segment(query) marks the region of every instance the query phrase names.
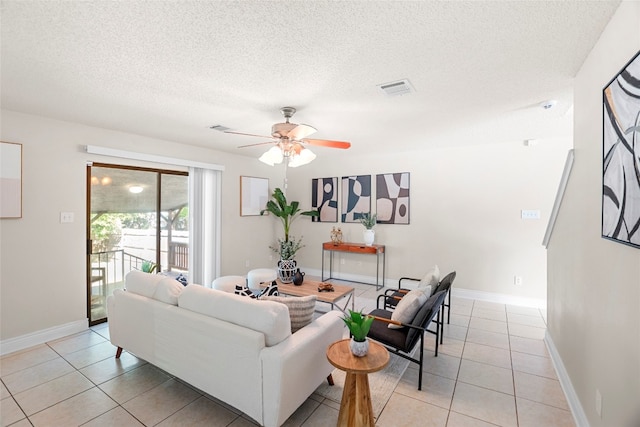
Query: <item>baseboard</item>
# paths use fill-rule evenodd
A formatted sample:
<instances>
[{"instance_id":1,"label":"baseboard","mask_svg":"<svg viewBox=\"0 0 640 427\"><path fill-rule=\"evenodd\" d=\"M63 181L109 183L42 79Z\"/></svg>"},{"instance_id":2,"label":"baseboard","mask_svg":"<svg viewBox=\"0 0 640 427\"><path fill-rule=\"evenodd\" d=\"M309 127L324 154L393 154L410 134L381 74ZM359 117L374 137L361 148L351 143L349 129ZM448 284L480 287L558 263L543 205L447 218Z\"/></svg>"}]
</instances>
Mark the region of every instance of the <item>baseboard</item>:
<instances>
[{"instance_id":1,"label":"baseboard","mask_svg":"<svg viewBox=\"0 0 640 427\"><path fill-rule=\"evenodd\" d=\"M557 373L559 381L566 397L575 422L578 427L589 427L589 423L586 415L568 375L561 358L547 329L544 340L546 344L551 358Z\"/></svg>"},{"instance_id":2,"label":"baseboard","mask_svg":"<svg viewBox=\"0 0 640 427\"><path fill-rule=\"evenodd\" d=\"M60 338L80 332L88 329L88 319L84 319L76 321L20 336L0 341L0 356L2 356Z\"/></svg>"},{"instance_id":3,"label":"baseboard","mask_svg":"<svg viewBox=\"0 0 640 427\"><path fill-rule=\"evenodd\" d=\"M502 294L483 291L463 289L452 286L451 290L452 296L462 298L472 299L518 306L522 306L543 309L547 308L546 300L542 299L519 297L511 295Z\"/></svg>"},{"instance_id":4,"label":"baseboard","mask_svg":"<svg viewBox=\"0 0 640 427\"><path fill-rule=\"evenodd\" d=\"M356 282L370 285L375 286L376 277L369 276L346 273L341 272L339 274L334 271L335 276L336 275L340 277L333 277L333 279L338 280L342 280ZM321 277L322 271L318 269L304 269L305 273L311 275L309 276ZM397 286L397 282L390 279L383 280L383 278L380 278L381 286Z\"/></svg>"},{"instance_id":5,"label":"baseboard","mask_svg":"<svg viewBox=\"0 0 640 427\"><path fill-rule=\"evenodd\" d=\"M526 298L503 294L482 291L463 289L459 288L454 285L451 289L452 296L462 298L472 299L499 303L543 309L547 308L546 299ZM375 277L345 273L341 273L333 279L351 281L374 285L375 283ZM304 269L305 273L312 276L321 277L321 270L315 269ZM397 287L398 283L397 279L387 279L383 280L386 287Z\"/></svg>"}]
</instances>

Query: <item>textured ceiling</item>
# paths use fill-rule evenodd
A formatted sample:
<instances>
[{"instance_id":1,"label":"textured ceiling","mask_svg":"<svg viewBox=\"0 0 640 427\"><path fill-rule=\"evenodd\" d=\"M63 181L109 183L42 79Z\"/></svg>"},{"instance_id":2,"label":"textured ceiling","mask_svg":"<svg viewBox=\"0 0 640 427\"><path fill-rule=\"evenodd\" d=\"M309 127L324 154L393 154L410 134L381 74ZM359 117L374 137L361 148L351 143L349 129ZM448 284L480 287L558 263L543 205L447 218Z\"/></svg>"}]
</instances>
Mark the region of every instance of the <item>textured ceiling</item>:
<instances>
[{"instance_id":1,"label":"textured ceiling","mask_svg":"<svg viewBox=\"0 0 640 427\"><path fill-rule=\"evenodd\" d=\"M373 149L411 150L431 147L565 137L572 134L572 80L620 1L380 1L16 1L1 1L1 108L254 156L265 148L237 149L238 145L262 142L256 138L228 135L207 128L211 125L222 125L237 131L268 135L272 123L283 121L278 108L290 105L299 109L292 122L310 124L319 130L312 138L348 140L354 144L348 155L358 155ZM387 97L375 85L408 78L416 92L399 97ZM538 106L547 99L558 99L557 107L547 111ZM317 147L316 153L329 156L343 151Z\"/></svg>"}]
</instances>

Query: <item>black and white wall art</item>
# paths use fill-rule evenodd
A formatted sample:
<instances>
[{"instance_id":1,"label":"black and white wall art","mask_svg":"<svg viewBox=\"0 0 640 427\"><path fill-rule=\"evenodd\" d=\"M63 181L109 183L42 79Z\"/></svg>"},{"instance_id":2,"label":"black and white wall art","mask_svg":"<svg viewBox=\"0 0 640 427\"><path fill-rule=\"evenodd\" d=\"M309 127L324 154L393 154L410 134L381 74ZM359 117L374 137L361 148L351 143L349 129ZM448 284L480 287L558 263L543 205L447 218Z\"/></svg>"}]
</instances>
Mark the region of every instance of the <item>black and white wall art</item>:
<instances>
[{"instance_id":1,"label":"black and white wall art","mask_svg":"<svg viewBox=\"0 0 640 427\"><path fill-rule=\"evenodd\" d=\"M376 210L378 223L385 224L409 224L410 179L410 175L407 171L403 173L396 173L378 174L376 177Z\"/></svg>"},{"instance_id":2,"label":"black and white wall art","mask_svg":"<svg viewBox=\"0 0 640 427\"><path fill-rule=\"evenodd\" d=\"M603 90L603 166L602 195L602 237L640 248L640 52L637 53L611 81Z\"/></svg>"},{"instance_id":3,"label":"black and white wall art","mask_svg":"<svg viewBox=\"0 0 640 427\"><path fill-rule=\"evenodd\" d=\"M342 177L342 222L347 223L354 222L358 222L363 213L367 213L371 211L371 175L361 175L359 176L350 176Z\"/></svg>"},{"instance_id":4,"label":"black and white wall art","mask_svg":"<svg viewBox=\"0 0 640 427\"><path fill-rule=\"evenodd\" d=\"M331 177L329 178L318 178L312 179L312 208L319 210L319 216L311 218L313 222L338 222L338 177Z\"/></svg>"}]
</instances>

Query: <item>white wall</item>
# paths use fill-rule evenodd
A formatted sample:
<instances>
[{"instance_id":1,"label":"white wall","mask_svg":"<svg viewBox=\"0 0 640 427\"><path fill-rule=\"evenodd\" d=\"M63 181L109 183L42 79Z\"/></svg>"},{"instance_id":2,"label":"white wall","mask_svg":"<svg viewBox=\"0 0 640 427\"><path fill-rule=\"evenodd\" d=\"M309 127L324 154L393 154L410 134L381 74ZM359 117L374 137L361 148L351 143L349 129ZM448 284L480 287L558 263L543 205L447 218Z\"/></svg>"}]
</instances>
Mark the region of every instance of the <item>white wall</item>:
<instances>
[{"instance_id":1,"label":"white wall","mask_svg":"<svg viewBox=\"0 0 640 427\"><path fill-rule=\"evenodd\" d=\"M458 271L454 288L507 295L531 303L546 303L546 254L542 242L569 146L571 140L547 140L534 147L526 147L520 142L431 150L382 156L378 154L360 157L356 163L323 160L321 154L312 164L289 171L289 196L301 201L303 208L311 207L310 191L312 178L371 174L373 183L378 173L410 172L410 225L396 225L380 224L376 226L376 243L385 244L387 252L387 280L394 285L401 276L422 278L430 266L438 264L443 275L452 270ZM301 218L293 227L293 235L303 235L306 246L298 258L305 268L320 269L321 242L330 241L330 231L334 225L341 226L347 241L362 242L362 224L313 223L307 218ZM373 276L375 258L359 255L345 256L346 265L336 267L345 278L350 274ZM542 220L521 220L520 209L541 209ZM516 274L524 279L521 287L513 286ZM375 213L375 196L371 209Z\"/></svg>"},{"instance_id":2,"label":"white wall","mask_svg":"<svg viewBox=\"0 0 640 427\"><path fill-rule=\"evenodd\" d=\"M561 358L579 403L578 417L580 425L629 427L640 425L640 250L601 238L602 132L602 89L609 81L640 49L640 2L623 2L603 33L576 77L574 98L575 106L575 162L548 251L548 333ZM596 413L596 389L602 394L602 417Z\"/></svg>"},{"instance_id":3,"label":"white wall","mask_svg":"<svg viewBox=\"0 0 640 427\"><path fill-rule=\"evenodd\" d=\"M246 273L245 256L251 259L268 258L272 233L263 233L267 218L239 217L239 176L256 174L267 177L277 172L254 159L180 145L174 143L32 116L3 110L1 114L2 126L0 140L23 143L23 219L0 219L0 337L2 341L69 324L86 325L85 218L86 212L86 162L90 161L170 168L165 165L153 165L88 154L83 149L88 144L224 165L223 180L222 274ZM75 213L75 223L61 224L58 217L62 211Z\"/></svg>"},{"instance_id":4,"label":"white wall","mask_svg":"<svg viewBox=\"0 0 640 427\"><path fill-rule=\"evenodd\" d=\"M411 172L411 225L377 225L377 241L387 246L387 279L392 283L402 276L420 277L436 262L444 273L455 269L459 274L454 287L498 295L507 295L531 303L543 303L546 298L546 257L541 243L570 141L543 141L536 147L528 148L517 142L477 147L461 147L383 156L374 154L346 161L328 161L318 148L318 159L309 165L289 171L289 198L299 200L305 209L310 208L311 179L319 177L402 172ZM66 325L86 325L85 245L86 161L127 164L124 160L88 155L82 148L88 144L221 164L226 167L223 177L222 274L245 274L249 269L274 265L268 246L282 233L279 223L270 217L239 217L239 175L270 177L270 188L282 185L284 168L263 165L255 159L158 140L2 110L0 140L23 143L24 215L20 220L0 220L1 243L0 340L4 342ZM302 217L293 227L293 235L304 235L305 247L298 258L304 270L319 273L321 261L321 243L328 240L332 224L312 222ZM339 273L372 277L374 273L370 258L353 256ZM346 240L362 242L362 227L358 224L334 224L343 226ZM538 221L520 220L520 209L540 209L543 217ZM76 221L71 224L59 224L60 211L75 212ZM513 286L513 275L523 276L523 287ZM160 166L137 163L141 166Z\"/></svg>"}]
</instances>

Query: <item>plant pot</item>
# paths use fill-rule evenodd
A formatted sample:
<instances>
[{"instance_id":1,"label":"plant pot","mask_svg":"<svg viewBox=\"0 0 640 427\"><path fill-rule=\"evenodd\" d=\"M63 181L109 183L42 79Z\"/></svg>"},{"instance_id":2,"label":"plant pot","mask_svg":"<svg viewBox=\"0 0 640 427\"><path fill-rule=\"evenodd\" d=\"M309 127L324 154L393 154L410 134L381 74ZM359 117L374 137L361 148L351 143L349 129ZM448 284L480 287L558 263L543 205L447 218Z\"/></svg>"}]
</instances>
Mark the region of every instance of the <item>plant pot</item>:
<instances>
[{"instance_id":1,"label":"plant pot","mask_svg":"<svg viewBox=\"0 0 640 427\"><path fill-rule=\"evenodd\" d=\"M279 279L283 283L292 283L296 270L297 264L295 260L279 260L278 263L278 267L277 271Z\"/></svg>"},{"instance_id":2,"label":"plant pot","mask_svg":"<svg viewBox=\"0 0 640 427\"><path fill-rule=\"evenodd\" d=\"M350 349L353 355L357 357L362 357L367 355L369 347L369 339L367 338L362 342L355 341L352 337L350 343Z\"/></svg>"},{"instance_id":3,"label":"plant pot","mask_svg":"<svg viewBox=\"0 0 640 427\"><path fill-rule=\"evenodd\" d=\"M372 229L368 229L364 230L363 235L364 242L366 246L370 246L373 244L375 237L375 231Z\"/></svg>"}]
</instances>

